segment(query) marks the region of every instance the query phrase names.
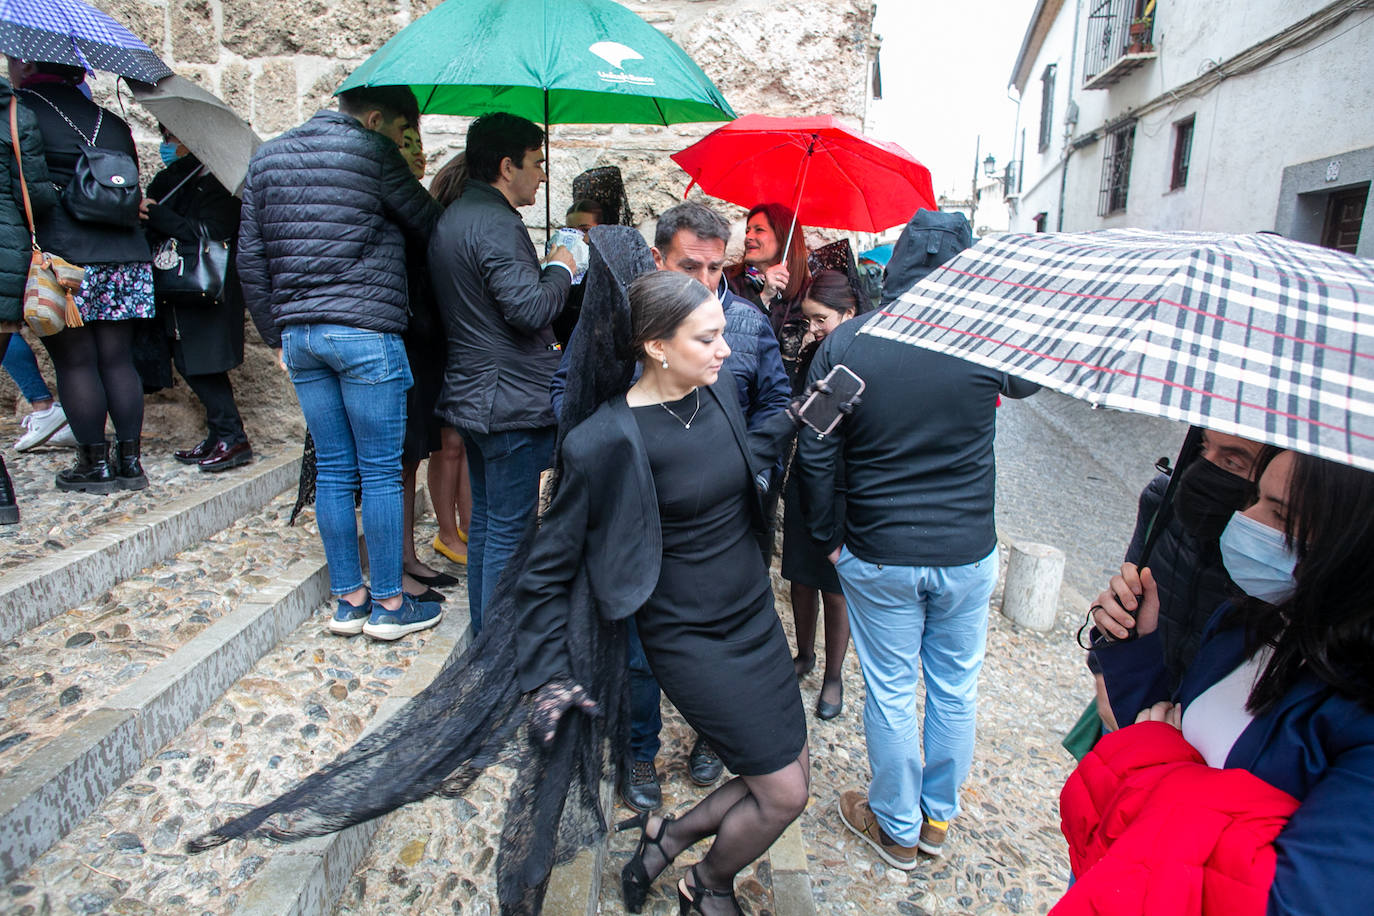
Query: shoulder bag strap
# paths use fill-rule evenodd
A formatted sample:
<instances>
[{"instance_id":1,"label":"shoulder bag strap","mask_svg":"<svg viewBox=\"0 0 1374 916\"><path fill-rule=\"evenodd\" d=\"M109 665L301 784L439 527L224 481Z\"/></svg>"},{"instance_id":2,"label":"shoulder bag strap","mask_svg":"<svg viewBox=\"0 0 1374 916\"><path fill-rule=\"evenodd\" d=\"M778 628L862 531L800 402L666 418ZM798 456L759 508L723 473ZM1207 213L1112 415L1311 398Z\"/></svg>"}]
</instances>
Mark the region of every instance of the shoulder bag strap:
<instances>
[{"instance_id":1,"label":"shoulder bag strap","mask_svg":"<svg viewBox=\"0 0 1374 916\"><path fill-rule=\"evenodd\" d=\"M98 134L102 124L104 109L98 105L98 114L93 133L89 138L78 128L62 109L44 95L31 89L22 89L26 94L39 98L57 113L62 119L78 136L87 147L95 147Z\"/></svg>"},{"instance_id":2,"label":"shoulder bag strap","mask_svg":"<svg viewBox=\"0 0 1374 916\"><path fill-rule=\"evenodd\" d=\"M12 95L10 100L9 117L12 144L20 180L20 184L27 223L30 229L32 247L35 252L40 250L36 237L36 230L32 214L30 198L23 172L17 115L18 105L16 98Z\"/></svg>"}]
</instances>

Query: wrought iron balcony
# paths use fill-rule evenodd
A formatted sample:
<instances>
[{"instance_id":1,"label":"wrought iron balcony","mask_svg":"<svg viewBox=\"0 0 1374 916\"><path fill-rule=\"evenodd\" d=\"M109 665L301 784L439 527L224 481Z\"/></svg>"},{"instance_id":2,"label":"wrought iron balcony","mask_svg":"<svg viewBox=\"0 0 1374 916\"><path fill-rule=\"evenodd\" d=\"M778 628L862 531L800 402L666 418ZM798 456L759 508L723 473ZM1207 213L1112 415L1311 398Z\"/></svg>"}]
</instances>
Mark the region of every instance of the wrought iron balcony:
<instances>
[{"instance_id":1,"label":"wrought iron balcony","mask_svg":"<svg viewBox=\"0 0 1374 916\"><path fill-rule=\"evenodd\" d=\"M1104 89L1120 80L1125 75L1158 55L1153 46L1153 16L1141 17L1142 0L1095 0L1087 21L1084 89Z\"/></svg>"}]
</instances>

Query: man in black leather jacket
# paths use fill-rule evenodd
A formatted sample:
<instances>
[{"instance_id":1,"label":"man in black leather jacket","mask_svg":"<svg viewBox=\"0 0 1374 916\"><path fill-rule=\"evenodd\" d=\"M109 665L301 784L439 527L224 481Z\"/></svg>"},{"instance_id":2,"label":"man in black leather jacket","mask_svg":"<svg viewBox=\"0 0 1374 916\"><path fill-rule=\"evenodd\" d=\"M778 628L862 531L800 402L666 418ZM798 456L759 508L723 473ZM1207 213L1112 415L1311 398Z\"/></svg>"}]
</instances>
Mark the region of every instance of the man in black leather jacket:
<instances>
[{"instance_id":1,"label":"man in black leather jacket","mask_svg":"<svg viewBox=\"0 0 1374 916\"><path fill-rule=\"evenodd\" d=\"M437 409L444 421L461 431L466 444L472 497L468 558L469 603L474 631L480 631L484 609L535 508L540 472L550 466L556 422L549 401L549 386L562 354L551 325L565 307L575 266L571 253L559 245L542 266L517 208L532 205L544 180L543 131L530 121L503 112L480 117L468 128L466 154L469 177L462 196L443 214L428 248L435 294L446 329L448 349L444 382Z\"/></svg>"},{"instance_id":2,"label":"man in black leather jacket","mask_svg":"<svg viewBox=\"0 0 1374 916\"><path fill-rule=\"evenodd\" d=\"M405 420L405 394L412 381L401 335L410 320L405 255L407 239L424 246L441 209L412 175L397 148L406 125L418 123L418 103L408 87L357 88L340 94L340 111L322 110L302 125L263 145L253 157L244 186L237 264L246 303L265 342L279 350L317 447L317 517L338 608L328 627L336 634L393 639L439 622L439 604L416 601L402 592L402 519L401 454ZM372 590L364 585L358 552L353 492L360 484Z\"/></svg>"}]
</instances>

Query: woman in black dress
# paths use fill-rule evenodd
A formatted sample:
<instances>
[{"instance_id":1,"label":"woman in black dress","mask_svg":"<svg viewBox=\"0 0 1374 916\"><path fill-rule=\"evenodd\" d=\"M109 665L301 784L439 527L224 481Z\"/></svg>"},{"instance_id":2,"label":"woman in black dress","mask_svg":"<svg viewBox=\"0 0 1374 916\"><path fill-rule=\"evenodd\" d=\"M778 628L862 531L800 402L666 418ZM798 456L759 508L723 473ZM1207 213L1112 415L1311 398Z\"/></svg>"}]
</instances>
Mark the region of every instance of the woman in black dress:
<instances>
[{"instance_id":1,"label":"woman in black dress","mask_svg":"<svg viewBox=\"0 0 1374 916\"><path fill-rule=\"evenodd\" d=\"M835 568L821 546L812 540L802 518L799 476L793 458L784 493L783 549L780 573L789 583L797 646L794 665L799 681L815 667L815 634L821 604L824 608L824 635L825 661L823 682L815 710L818 719L832 719L843 710L843 663L849 642L849 628L846 603ZM803 347L792 382L794 394L801 394L813 356L826 335L858 312L858 302L848 278L836 270L824 270L815 274L801 307L808 323L809 343Z\"/></svg>"},{"instance_id":2,"label":"woman in black dress","mask_svg":"<svg viewBox=\"0 0 1374 916\"><path fill-rule=\"evenodd\" d=\"M603 616L616 620L633 614L651 666L668 697L736 775L679 819L646 814L624 824L644 831L635 854L621 875L627 909L638 913L651 883L682 850L707 837L716 837L706 854L678 883L683 912L738 913L732 885L736 874L765 851L805 807L810 785L805 719L785 637L774 610L770 583L752 531L762 520L754 472L775 460L792 427L786 413L760 433L748 435L733 387L714 385L729 350L722 337L725 319L717 298L702 285L683 274L653 271L630 284L631 338L644 372L626 394L608 401L563 439L560 487L546 514L518 588L516 603L524 612L518 646L521 689L535 691L535 732L553 731L540 725L540 711L591 702L572 680L564 639L573 579L585 573Z\"/></svg>"}]
</instances>

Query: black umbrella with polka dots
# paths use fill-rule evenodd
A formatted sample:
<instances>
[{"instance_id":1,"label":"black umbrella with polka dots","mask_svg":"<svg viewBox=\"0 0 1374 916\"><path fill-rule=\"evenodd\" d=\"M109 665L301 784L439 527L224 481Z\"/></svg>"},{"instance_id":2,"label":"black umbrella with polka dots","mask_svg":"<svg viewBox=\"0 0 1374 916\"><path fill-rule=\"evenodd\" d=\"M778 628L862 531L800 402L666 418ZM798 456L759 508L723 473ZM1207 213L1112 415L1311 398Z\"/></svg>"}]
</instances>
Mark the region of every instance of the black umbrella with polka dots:
<instances>
[{"instance_id":1,"label":"black umbrella with polka dots","mask_svg":"<svg viewBox=\"0 0 1374 916\"><path fill-rule=\"evenodd\" d=\"M124 26L106 14L78 0L0 0L0 51L13 58L62 64L115 73L131 79L152 83L172 74L171 69L146 45Z\"/></svg>"}]
</instances>

